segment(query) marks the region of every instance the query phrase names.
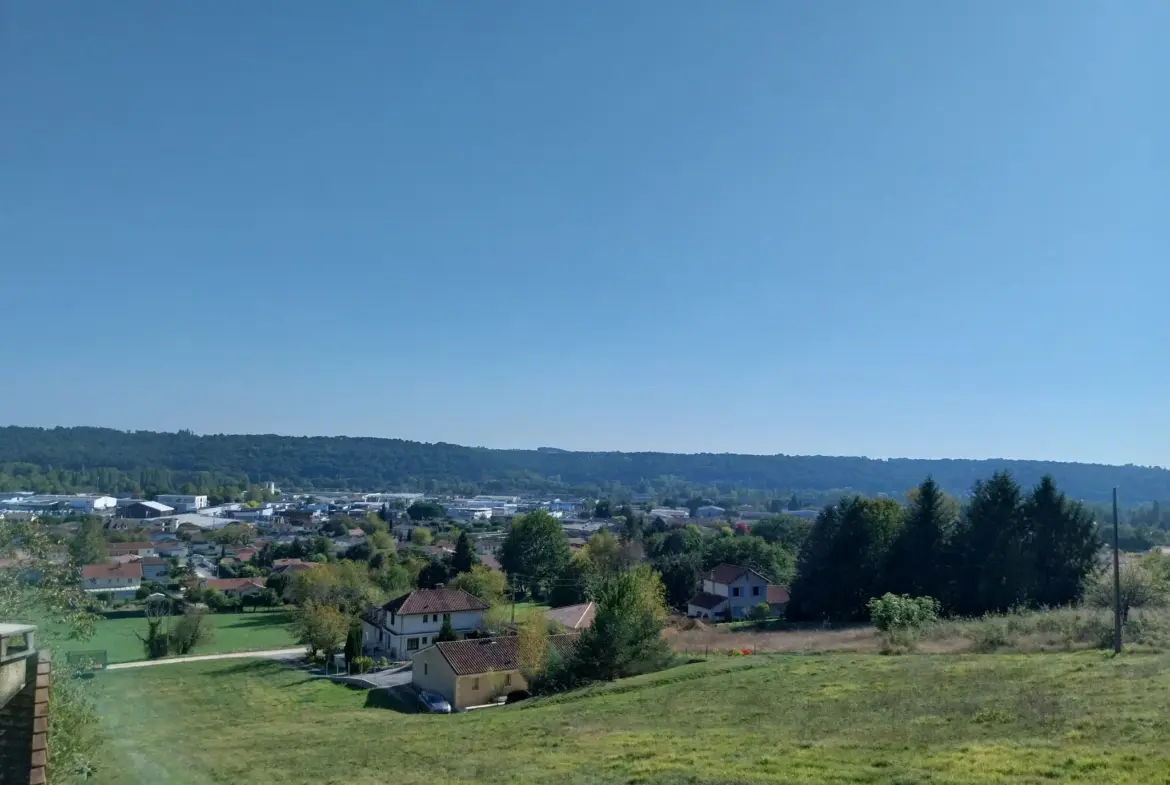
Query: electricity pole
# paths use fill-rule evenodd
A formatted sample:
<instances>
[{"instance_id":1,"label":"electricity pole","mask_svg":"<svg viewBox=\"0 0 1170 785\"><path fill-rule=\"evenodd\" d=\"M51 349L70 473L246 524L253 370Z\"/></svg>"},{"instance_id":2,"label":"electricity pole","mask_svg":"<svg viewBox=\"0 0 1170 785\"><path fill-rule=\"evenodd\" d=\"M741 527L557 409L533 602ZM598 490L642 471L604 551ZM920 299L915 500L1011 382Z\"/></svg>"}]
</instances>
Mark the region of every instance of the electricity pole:
<instances>
[{"instance_id":1,"label":"electricity pole","mask_svg":"<svg viewBox=\"0 0 1170 785\"><path fill-rule=\"evenodd\" d=\"M1118 655L1122 649L1122 619L1120 589L1120 565L1119 556L1118 489L1114 486L1113 493L1113 550L1114 614L1114 650Z\"/></svg>"}]
</instances>

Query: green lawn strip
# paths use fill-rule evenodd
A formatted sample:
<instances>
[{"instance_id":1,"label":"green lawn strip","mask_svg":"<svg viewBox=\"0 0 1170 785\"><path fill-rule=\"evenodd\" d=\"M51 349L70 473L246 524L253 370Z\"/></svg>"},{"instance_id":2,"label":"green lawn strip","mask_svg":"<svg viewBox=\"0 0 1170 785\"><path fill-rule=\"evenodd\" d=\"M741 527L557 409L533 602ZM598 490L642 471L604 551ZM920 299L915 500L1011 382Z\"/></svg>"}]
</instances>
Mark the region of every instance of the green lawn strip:
<instances>
[{"instance_id":1,"label":"green lawn strip","mask_svg":"<svg viewBox=\"0 0 1170 785\"><path fill-rule=\"evenodd\" d=\"M384 783L434 783L640 782L651 783L1026 783L1059 781L1126 784L1164 781L1170 768L1170 655L1129 655L1115 660L1090 652L1058 655L766 656L716 659L526 705L447 716L408 715L365 706L377 702L368 694L317 680L272 662L209 662L100 675L101 710L126 730L140 759L128 758L126 743L109 746L110 768L123 776L98 782L259 783ZM149 778L173 770L172 780Z\"/></svg>"},{"instance_id":2,"label":"green lawn strip","mask_svg":"<svg viewBox=\"0 0 1170 785\"><path fill-rule=\"evenodd\" d=\"M294 647L296 643L287 630L289 615L283 611L230 614L212 614L208 618L214 630L212 640L196 649L192 655L224 653ZM95 633L90 639L83 641L64 641L56 645L62 652L105 649L109 663L133 662L145 659L142 644L136 634L146 634L146 620L140 616L129 618L104 619L97 622Z\"/></svg>"}]
</instances>

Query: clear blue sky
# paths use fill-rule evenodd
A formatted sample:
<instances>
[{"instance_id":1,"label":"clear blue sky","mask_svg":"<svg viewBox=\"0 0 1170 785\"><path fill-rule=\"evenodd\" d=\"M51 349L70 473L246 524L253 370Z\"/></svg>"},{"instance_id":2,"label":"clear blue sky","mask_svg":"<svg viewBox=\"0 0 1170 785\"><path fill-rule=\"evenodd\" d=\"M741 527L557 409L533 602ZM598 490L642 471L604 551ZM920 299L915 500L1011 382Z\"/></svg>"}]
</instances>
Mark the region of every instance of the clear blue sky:
<instances>
[{"instance_id":1,"label":"clear blue sky","mask_svg":"<svg viewBox=\"0 0 1170 785\"><path fill-rule=\"evenodd\" d=\"M228 432L372 435L495 446L935 457L1013 457L1170 464L1170 100L1170 5L1161 0L986 2L492 2L61 2L16 0L0 4L0 279L3 283L0 421Z\"/></svg>"}]
</instances>

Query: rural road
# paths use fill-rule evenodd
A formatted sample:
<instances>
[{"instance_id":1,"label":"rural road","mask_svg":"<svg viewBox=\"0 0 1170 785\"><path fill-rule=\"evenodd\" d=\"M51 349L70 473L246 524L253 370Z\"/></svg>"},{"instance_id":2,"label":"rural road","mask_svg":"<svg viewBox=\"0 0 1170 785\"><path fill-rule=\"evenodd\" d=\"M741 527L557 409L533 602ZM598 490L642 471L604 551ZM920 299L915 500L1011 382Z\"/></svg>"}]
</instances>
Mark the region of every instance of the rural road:
<instances>
[{"instance_id":1,"label":"rural road","mask_svg":"<svg viewBox=\"0 0 1170 785\"><path fill-rule=\"evenodd\" d=\"M290 659L303 656L306 648L302 646L295 648L278 649L244 652L164 658L160 659L111 664L107 666L106 670L134 668L204 661L243 658Z\"/></svg>"}]
</instances>

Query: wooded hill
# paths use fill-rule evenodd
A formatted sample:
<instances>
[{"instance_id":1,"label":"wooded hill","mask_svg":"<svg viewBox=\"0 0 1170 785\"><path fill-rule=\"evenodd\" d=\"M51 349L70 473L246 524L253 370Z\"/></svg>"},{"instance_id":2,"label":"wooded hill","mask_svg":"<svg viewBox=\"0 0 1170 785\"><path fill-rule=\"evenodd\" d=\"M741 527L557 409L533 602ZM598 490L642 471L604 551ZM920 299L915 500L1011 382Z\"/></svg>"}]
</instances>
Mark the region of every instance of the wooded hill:
<instances>
[{"instance_id":1,"label":"wooded hill","mask_svg":"<svg viewBox=\"0 0 1170 785\"><path fill-rule=\"evenodd\" d=\"M275 482L285 488L324 489L448 490L466 492L611 493L615 491L677 493L686 489L751 490L769 492L851 490L863 494L902 494L930 475L950 493L965 494L977 480L1007 469L1027 488L1049 473L1071 497L1098 503L1108 501L1113 486L1120 486L1128 503L1170 498L1170 471L1159 468L1019 460L901 459L879 460L856 457L718 454L575 452L552 449L503 450L376 438L279 436L275 435L196 435L187 431L169 433L85 427L48 428L0 427L0 489L13 490L29 485L31 474L53 473L53 488L116 490L127 485L167 490L188 482L205 488L225 481Z\"/></svg>"}]
</instances>

